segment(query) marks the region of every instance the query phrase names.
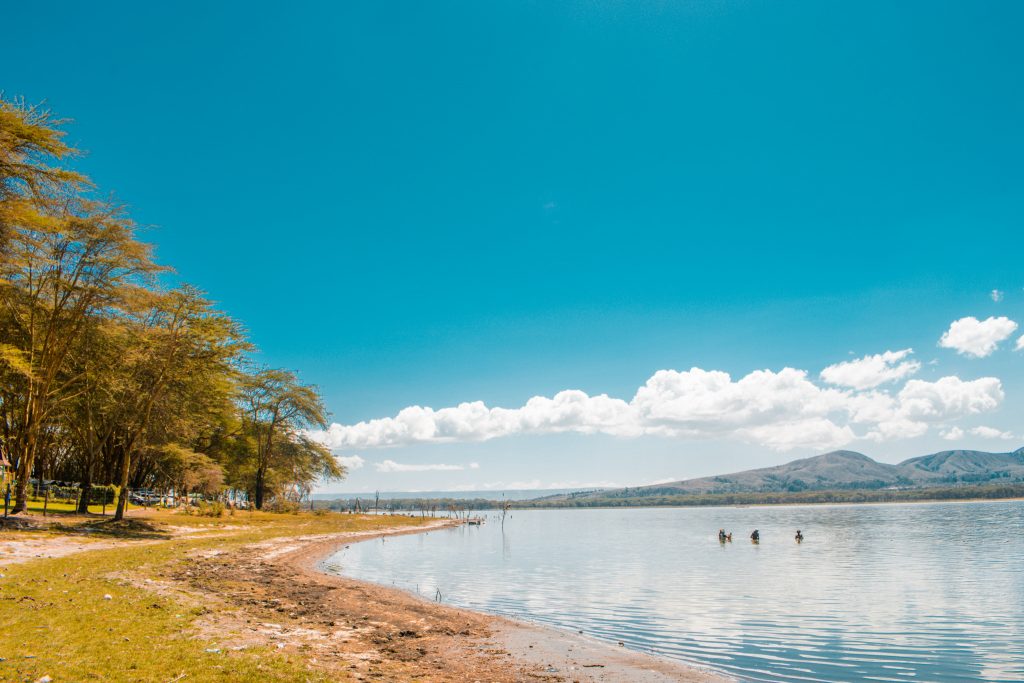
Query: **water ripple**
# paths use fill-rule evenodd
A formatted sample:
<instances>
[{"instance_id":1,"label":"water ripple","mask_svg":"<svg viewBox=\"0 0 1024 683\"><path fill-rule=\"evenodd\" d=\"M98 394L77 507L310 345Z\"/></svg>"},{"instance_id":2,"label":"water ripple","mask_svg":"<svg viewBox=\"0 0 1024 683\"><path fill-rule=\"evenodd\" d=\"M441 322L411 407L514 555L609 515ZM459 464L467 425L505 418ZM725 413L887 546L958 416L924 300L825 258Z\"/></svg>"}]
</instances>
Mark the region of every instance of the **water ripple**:
<instances>
[{"instance_id":1,"label":"water ripple","mask_svg":"<svg viewBox=\"0 0 1024 683\"><path fill-rule=\"evenodd\" d=\"M711 667L748 681L1017 681L1024 675L1024 502L955 504L620 510L569 510L513 512L503 529L494 515L488 524L390 539L387 543L356 543L325 562L329 570L433 596L439 589L445 602L583 632L640 650ZM736 541L720 546L716 534L720 527L734 532ZM761 533L761 544L753 546L745 538L755 526ZM798 546L791 537L799 527L807 539Z\"/></svg>"}]
</instances>

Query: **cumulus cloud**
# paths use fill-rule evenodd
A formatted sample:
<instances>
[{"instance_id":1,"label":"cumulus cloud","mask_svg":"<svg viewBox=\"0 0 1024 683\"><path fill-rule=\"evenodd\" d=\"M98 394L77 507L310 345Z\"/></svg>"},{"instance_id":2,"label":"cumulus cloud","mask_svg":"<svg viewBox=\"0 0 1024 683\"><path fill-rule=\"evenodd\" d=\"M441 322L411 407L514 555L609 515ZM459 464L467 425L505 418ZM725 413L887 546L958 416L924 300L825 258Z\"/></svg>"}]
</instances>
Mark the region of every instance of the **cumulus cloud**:
<instances>
[{"instance_id":1,"label":"cumulus cloud","mask_svg":"<svg viewBox=\"0 0 1024 683\"><path fill-rule=\"evenodd\" d=\"M1005 396L998 378L988 377L966 382L955 376L946 376L934 382L910 379L898 394L899 404L898 414L911 420L936 422L952 420L964 416L990 411L999 406Z\"/></svg>"},{"instance_id":2,"label":"cumulus cloud","mask_svg":"<svg viewBox=\"0 0 1024 683\"><path fill-rule=\"evenodd\" d=\"M983 438L994 439L1013 440L1017 438L1012 432L1001 430L987 426L979 426L971 429L970 432L973 435L978 436Z\"/></svg>"},{"instance_id":3,"label":"cumulus cloud","mask_svg":"<svg viewBox=\"0 0 1024 683\"><path fill-rule=\"evenodd\" d=\"M885 383L898 381L916 373L921 368L921 363L915 360L910 360L906 358L914 352L909 348L898 351L887 351L881 354L870 355L854 360L842 362L826 367L820 374L821 379L830 384L861 390L874 388Z\"/></svg>"},{"instance_id":4,"label":"cumulus cloud","mask_svg":"<svg viewBox=\"0 0 1024 683\"><path fill-rule=\"evenodd\" d=\"M941 347L954 349L961 354L978 358L985 357L994 352L1000 342L1010 337L1017 328L1017 323L1004 316L998 317L990 317L983 321L971 316L954 321L938 342Z\"/></svg>"},{"instance_id":5,"label":"cumulus cloud","mask_svg":"<svg viewBox=\"0 0 1024 683\"><path fill-rule=\"evenodd\" d=\"M507 436L564 433L603 434L626 437L653 436L693 439L730 438L782 451L798 448L825 449L839 447L862 437L878 441L919 436L934 427L994 409L1004 398L1000 381L992 376L968 381L951 375L935 381L909 380L898 392L821 387L813 382L805 371L791 368L755 371L735 380L727 373L693 368L687 371L661 370L651 376L629 401L604 395L591 396L580 390L561 391L552 397L535 396L518 408L489 407L479 400L441 409L419 406L406 407L396 415L347 425L333 424L327 430L311 434L333 450L392 447L415 444L483 441ZM902 350L876 364L875 375L896 372L909 373L909 369L898 370L906 355ZM421 471L429 469L463 469L459 466L411 466L387 461L377 465L378 471ZM866 370L842 370L839 376L863 386L871 384Z\"/></svg>"},{"instance_id":6,"label":"cumulus cloud","mask_svg":"<svg viewBox=\"0 0 1024 683\"><path fill-rule=\"evenodd\" d=\"M990 298L995 302L999 302L1003 300L1004 296L1004 292L997 289L993 289L990 293Z\"/></svg>"},{"instance_id":7,"label":"cumulus cloud","mask_svg":"<svg viewBox=\"0 0 1024 683\"><path fill-rule=\"evenodd\" d=\"M1024 336L1021 336L1017 341L1016 343L1015 350L1018 351L1024 350Z\"/></svg>"},{"instance_id":8,"label":"cumulus cloud","mask_svg":"<svg viewBox=\"0 0 1024 683\"><path fill-rule=\"evenodd\" d=\"M409 464L399 463L389 459L374 465L376 470L383 473L402 472L446 471L460 471L466 468L460 465L436 464Z\"/></svg>"},{"instance_id":9,"label":"cumulus cloud","mask_svg":"<svg viewBox=\"0 0 1024 683\"><path fill-rule=\"evenodd\" d=\"M336 457L336 460L349 471L360 469L365 465L365 459L357 455L352 455L350 456L340 456Z\"/></svg>"},{"instance_id":10,"label":"cumulus cloud","mask_svg":"<svg viewBox=\"0 0 1024 683\"><path fill-rule=\"evenodd\" d=\"M954 426L940 433L940 435L943 439L953 441L962 439L965 434L964 430L959 427Z\"/></svg>"}]
</instances>

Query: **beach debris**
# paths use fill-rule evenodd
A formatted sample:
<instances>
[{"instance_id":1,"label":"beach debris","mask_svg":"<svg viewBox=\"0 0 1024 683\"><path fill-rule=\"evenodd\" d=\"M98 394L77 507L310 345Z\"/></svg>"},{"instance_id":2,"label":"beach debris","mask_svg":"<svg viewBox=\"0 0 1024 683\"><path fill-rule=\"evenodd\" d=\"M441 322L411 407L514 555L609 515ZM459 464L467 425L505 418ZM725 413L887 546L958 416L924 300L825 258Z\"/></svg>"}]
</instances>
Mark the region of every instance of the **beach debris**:
<instances>
[{"instance_id":1,"label":"beach debris","mask_svg":"<svg viewBox=\"0 0 1024 683\"><path fill-rule=\"evenodd\" d=\"M110 594L105 594L103 597L104 600L112 600L112 595Z\"/></svg>"},{"instance_id":2,"label":"beach debris","mask_svg":"<svg viewBox=\"0 0 1024 683\"><path fill-rule=\"evenodd\" d=\"M52 679L50 675L45 675L37 679L35 683L51 683Z\"/></svg>"},{"instance_id":3,"label":"beach debris","mask_svg":"<svg viewBox=\"0 0 1024 683\"><path fill-rule=\"evenodd\" d=\"M210 653L214 653L214 654L222 652L220 648L206 648L205 652Z\"/></svg>"}]
</instances>

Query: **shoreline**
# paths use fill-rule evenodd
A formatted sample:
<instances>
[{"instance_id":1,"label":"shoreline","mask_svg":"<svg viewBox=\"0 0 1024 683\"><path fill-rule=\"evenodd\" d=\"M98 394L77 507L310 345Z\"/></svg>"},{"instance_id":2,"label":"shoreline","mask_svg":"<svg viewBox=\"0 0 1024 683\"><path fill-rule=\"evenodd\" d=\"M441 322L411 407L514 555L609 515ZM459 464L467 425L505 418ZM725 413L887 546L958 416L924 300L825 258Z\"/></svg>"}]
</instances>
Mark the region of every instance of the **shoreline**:
<instances>
[{"instance_id":1,"label":"shoreline","mask_svg":"<svg viewBox=\"0 0 1024 683\"><path fill-rule=\"evenodd\" d=\"M409 591L324 571L324 560L348 544L455 527L462 521L391 518L387 520L321 516L278 517L262 514L243 520L180 520L169 514L136 517L136 521L115 527L98 538L79 525L0 532L5 591L20 592L26 600L47 600L58 589L79 607L73 617L84 625L110 612L108 599L123 605L110 628L125 637L107 640L98 652L87 628L71 627L65 615L25 613L37 629L4 639L2 669L20 680L35 680L46 675L75 681L115 660L122 671L144 673L143 677L112 676L110 680L171 680L170 670L201 683L232 671L236 680L329 681L416 681L426 683L518 683L526 681L670 683L698 683L733 680L722 674L558 628L438 603ZM153 649L131 635L140 629L165 635Z\"/></svg>"},{"instance_id":2,"label":"shoreline","mask_svg":"<svg viewBox=\"0 0 1024 683\"><path fill-rule=\"evenodd\" d=\"M620 510L685 509L724 508L817 507L830 506L948 504L999 503L1024 501L1024 496L1016 496L1001 498L967 498L855 501L752 503L679 504L649 505L637 505L547 506L509 507L510 512L565 510ZM487 512L502 513L502 508L469 508L470 513L482 513ZM414 510L396 510L391 514L404 515L412 515Z\"/></svg>"},{"instance_id":3,"label":"shoreline","mask_svg":"<svg viewBox=\"0 0 1024 683\"><path fill-rule=\"evenodd\" d=\"M479 659L481 651L491 663L485 667L490 680L604 681L627 681L639 683L712 682L733 680L719 673L659 656L630 649L570 631L484 612L436 603L407 590L349 578L326 570L323 563L347 541L361 542L389 536L423 533L458 526L461 522L447 521L429 526L384 531L356 539L335 538L319 540L281 554L280 559L305 575L314 574L319 581L359 584L389 596L391 602L402 606L415 602L415 612L427 611L442 619L471 619L483 623L487 633L467 635L448 645L461 658Z\"/></svg>"}]
</instances>

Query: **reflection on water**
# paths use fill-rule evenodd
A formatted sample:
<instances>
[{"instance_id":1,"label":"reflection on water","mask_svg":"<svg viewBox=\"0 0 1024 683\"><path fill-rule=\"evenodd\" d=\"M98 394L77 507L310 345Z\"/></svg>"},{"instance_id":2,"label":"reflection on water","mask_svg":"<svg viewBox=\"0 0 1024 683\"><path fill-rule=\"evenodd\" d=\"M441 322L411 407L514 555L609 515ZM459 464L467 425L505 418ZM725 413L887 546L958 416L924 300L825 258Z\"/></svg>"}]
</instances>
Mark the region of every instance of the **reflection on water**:
<instances>
[{"instance_id":1,"label":"reflection on water","mask_svg":"<svg viewBox=\"0 0 1024 683\"><path fill-rule=\"evenodd\" d=\"M499 515L491 513L487 524L354 544L324 564L349 576L397 586L433 597L439 590L445 602L571 629L670 657L697 663L752 681L1020 681L1024 675L1024 501L995 503L661 509L513 511L502 529ZM734 532L732 543L719 544L718 529ZM754 546L748 536L757 527L761 542ZM797 528L806 536L800 545L793 540Z\"/></svg>"}]
</instances>

